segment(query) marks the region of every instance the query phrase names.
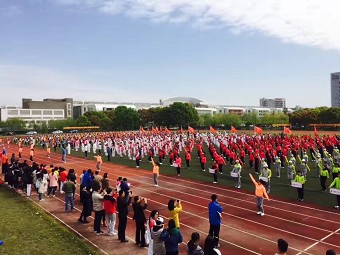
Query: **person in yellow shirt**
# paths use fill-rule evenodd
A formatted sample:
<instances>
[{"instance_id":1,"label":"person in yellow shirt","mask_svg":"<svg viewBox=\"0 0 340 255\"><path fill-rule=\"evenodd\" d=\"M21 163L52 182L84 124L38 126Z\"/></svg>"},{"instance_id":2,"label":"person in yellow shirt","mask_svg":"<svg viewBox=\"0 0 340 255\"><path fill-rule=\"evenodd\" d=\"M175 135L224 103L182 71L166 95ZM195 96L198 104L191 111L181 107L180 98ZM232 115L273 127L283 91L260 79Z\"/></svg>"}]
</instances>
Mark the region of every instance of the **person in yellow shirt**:
<instances>
[{"instance_id":1,"label":"person in yellow shirt","mask_svg":"<svg viewBox=\"0 0 340 255\"><path fill-rule=\"evenodd\" d=\"M100 154L99 152L96 157L95 155L94 157L96 158L97 162L97 163L96 167L98 171L101 171L102 159L101 155Z\"/></svg>"},{"instance_id":2,"label":"person in yellow shirt","mask_svg":"<svg viewBox=\"0 0 340 255\"><path fill-rule=\"evenodd\" d=\"M340 190L340 173L339 171L337 176L339 176L335 178L331 184L330 183L329 189L333 187ZM335 208L338 209L340 208L340 195L336 195L337 199L337 206L336 204Z\"/></svg>"},{"instance_id":3,"label":"person in yellow shirt","mask_svg":"<svg viewBox=\"0 0 340 255\"><path fill-rule=\"evenodd\" d=\"M151 158L153 166L153 172L154 186L157 187L158 187L158 182L159 172L159 168L160 164L155 162L153 158Z\"/></svg>"},{"instance_id":4,"label":"person in yellow shirt","mask_svg":"<svg viewBox=\"0 0 340 255\"><path fill-rule=\"evenodd\" d=\"M304 199L304 185L306 181L305 177L302 172L303 171L298 171L298 173L293 181L298 182L302 184L302 187L301 188L297 188L298 196L298 201L303 201Z\"/></svg>"},{"instance_id":5,"label":"person in yellow shirt","mask_svg":"<svg viewBox=\"0 0 340 255\"><path fill-rule=\"evenodd\" d=\"M272 175L272 171L269 169L267 164L265 164L264 163L263 168L261 172L259 177L261 178L262 177L267 178L267 181L263 181L265 182L266 191L269 195L271 187L271 183L270 180Z\"/></svg>"},{"instance_id":6,"label":"person in yellow shirt","mask_svg":"<svg viewBox=\"0 0 340 255\"><path fill-rule=\"evenodd\" d=\"M176 228L180 228L179 214L182 210L182 206L180 200L178 200L177 199L176 204L174 199L170 199L168 203L169 216L169 220L172 219L175 221Z\"/></svg>"},{"instance_id":7,"label":"person in yellow shirt","mask_svg":"<svg viewBox=\"0 0 340 255\"><path fill-rule=\"evenodd\" d=\"M320 169L320 183L322 190L322 191L326 191L326 182L329 177L329 171L325 168L322 166Z\"/></svg>"},{"instance_id":8,"label":"person in yellow shirt","mask_svg":"<svg viewBox=\"0 0 340 255\"><path fill-rule=\"evenodd\" d=\"M255 193L257 201L257 207L258 209L257 214L263 216L264 216L264 212L263 203L264 198L268 199L269 202L269 197L266 191L265 184L265 182L261 180L257 181L254 178L250 172L249 175L255 187Z\"/></svg>"}]
</instances>

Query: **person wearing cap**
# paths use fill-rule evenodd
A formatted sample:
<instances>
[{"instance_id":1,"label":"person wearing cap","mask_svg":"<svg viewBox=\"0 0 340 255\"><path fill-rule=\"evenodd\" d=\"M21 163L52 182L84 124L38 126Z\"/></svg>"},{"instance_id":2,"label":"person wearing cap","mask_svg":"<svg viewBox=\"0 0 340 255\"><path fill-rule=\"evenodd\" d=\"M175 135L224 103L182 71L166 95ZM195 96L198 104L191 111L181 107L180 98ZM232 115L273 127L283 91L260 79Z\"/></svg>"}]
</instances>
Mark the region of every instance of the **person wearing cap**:
<instances>
[{"instance_id":1,"label":"person wearing cap","mask_svg":"<svg viewBox=\"0 0 340 255\"><path fill-rule=\"evenodd\" d=\"M302 159L301 162L300 166L300 170L305 178L306 178L307 174L307 171L310 171L310 169L308 165L307 164L305 159ZM298 158L299 159L300 159L299 155Z\"/></svg>"},{"instance_id":2,"label":"person wearing cap","mask_svg":"<svg viewBox=\"0 0 340 255\"><path fill-rule=\"evenodd\" d=\"M164 230L164 220L162 217L158 217L156 221L156 223L151 230L151 235L153 242L153 255L164 255L165 253L165 246L163 241L160 237Z\"/></svg>"},{"instance_id":3,"label":"person wearing cap","mask_svg":"<svg viewBox=\"0 0 340 255\"><path fill-rule=\"evenodd\" d=\"M296 174L295 166L291 160L289 160L288 162L287 157L285 157L286 162L288 163L287 168L287 176L289 183L290 186L292 182L294 178L294 177Z\"/></svg>"},{"instance_id":4,"label":"person wearing cap","mask_svg":"<svg viewBox=\"0 0 340 255\"><path fill-rule=\"evenodd\" d=\"M338 177L335 178L331 184L330 183L329 189L333 187L340 190L340 171L338 174ZM340 195L336 195L337 199L337 206L336 204L335 208L338 209L340 208Z\"/></svg>"},{"instance_id":5,"label":"person wearing cap","mask_svg":"<svg viewBox=\"0 0 340 255\"><path fill-rule=\"evenodd\" d=\"M257 207L258 209L257 214L263 216L264 216L264 212L263 203L264 198L270 200L265 188L264 184L265 183L261 180L256 181L250 172L249 175L255 187L255 193L257 201Z\"/></svg>"},{"instance_id":6,"label":"person wearing cap","mask_svg":"<svg viewBox=\"0 0 340 255\"><path fill-rule=\"evenodd\" d=\"M282 239L278 239L277 243L278 247L278 250L276 254L274 255L286 255L288 250L288 242L286 242L286 241Z\"/></svg>"},{"instance_id":7,"label":"person wearing cap","mask_svg":"<svg viewBox=\"0 0 340 255\"><path fill-rule=\"evenodd\" d=\"M232 172L237 174L237 177L235 177L236 181L236 183L235 188L241 189L239 188L241 188L241 174L242 166L239 161L240 160L236 160Z\"/></svg>"},{"instance_id":8,"label":"person wearing cap","mask_svg":"<svg viewBox=\"0 0 340 255\"><path fill-rule=\"evenodd\" d=\"M264 165L259 177L261 178L262 177L267 178L267 181L263 181L266 183L266 190L268 194L270 193L271 185L270 179L272 175L272 171L269 169L267 164L264 164Z\"/></svg>"},{"instance_id":9,"label":"person wearing cap","mask_svg":"<svg viewBox=\"0 0 340 255\"><path fill-rule=\"evenodd\" d=\"M217 196L216 194L212 194L211 199L211 201L208 206L209 214L209 225L210 223L209 231L209 235L210 235L214 238L215 246L218 247L219 245L219 235L221 222L223 209L222 208L219 204L217 200Z\"/></svg>"},{"instance_id":10,"label":"person wearing cap","mask_svg":"<svg viewBox=\"0 0 340 255\"><path fill-rule=\"evenodd\" d=\"M274 165L275 163L276 177L279 178L280 178L281 165L281 161L279 157L277 156L276 155L275 160Z\"/></svg>"},{"instance_id":11,"label":"person wearing cap","mask_svg":"<svg viewBox=\"0 0 340 255\"><path fill-rule=\"evenodd\" d=\"M306 180L303 174L302 175L302 171L298 171L298 173L293 181L298 182L302 184L302 187L301 188L297 188L298 196L298 201L303 201L304 199L304 185L306 181Z\"/></svg>"}]
</instances>

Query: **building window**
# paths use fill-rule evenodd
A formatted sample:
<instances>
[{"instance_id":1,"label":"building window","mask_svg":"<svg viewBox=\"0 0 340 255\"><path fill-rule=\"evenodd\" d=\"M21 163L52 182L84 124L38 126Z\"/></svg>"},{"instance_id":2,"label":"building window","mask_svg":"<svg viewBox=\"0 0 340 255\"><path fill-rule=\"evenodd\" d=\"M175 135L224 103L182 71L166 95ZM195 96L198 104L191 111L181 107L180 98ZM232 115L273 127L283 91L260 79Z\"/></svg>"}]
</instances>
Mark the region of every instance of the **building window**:
<instances>
[{"instance_id":1,"label":"building window","mask_svg":"<svg viewBox=\"0 0 340 255\"><path fill-rule=\"evenodd\" d=\"M54 115L63 115L63 111L57 110L55 110L54 113Z\"/></svg>"},{"instance_id":2,"label":"building window","mask_svg":"<svg viewBox=\"0 0 340 255\"><path fill-rule=\"evenodd\" d=\"M32 110L32 115L41 115L41 110Z\"/></svg>"},{"instance_id":3,"label":"building window","mask_svg":"<svg viewBox=\"0 0 340 255\"><path fill-rule=\"evenodd\" d=\"M20 110L20 115L30 115L30 110Z\"/></svg>"},{"instance_id":4,"label":"building window","mask_svg":"<svg viewBox=\"0 0 340 255\"><path fill-rule=\"evenodd\" d=\"M18 115L18 110L8 110L8 115Z\"/></svg>"},{"instance_id":5,"label":"building window","mask_svg":"<svg viewBox=\"0 0 340 255\"><path fill-rule=\"evenodd\" d=\"M52 115L53 113L53 111L51 110L45 110L44 112L43 110L43 115Z\"/></svg>"}]
</instances>

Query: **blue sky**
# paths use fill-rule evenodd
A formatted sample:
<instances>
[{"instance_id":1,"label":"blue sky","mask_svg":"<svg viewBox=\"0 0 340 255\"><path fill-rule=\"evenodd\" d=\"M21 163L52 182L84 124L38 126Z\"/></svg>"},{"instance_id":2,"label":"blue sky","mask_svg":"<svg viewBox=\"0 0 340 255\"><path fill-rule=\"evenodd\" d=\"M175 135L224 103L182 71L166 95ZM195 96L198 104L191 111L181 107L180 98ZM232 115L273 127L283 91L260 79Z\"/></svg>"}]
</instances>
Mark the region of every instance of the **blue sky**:
<instances>
[{"instance_id":1,"label":"blue sky","mask_svg":"<svg viewBox=\"0 0 340 255\"><path fill-rule=\"evenodd\" d=\"M0 85L7 93L0 93L0 105L20 105L22 96L34 99L72 97L77 100L133 102L157 102L162 99L178 96L194 97L211 104L236 105L258 105L261 97L286 97L289 108L298 105L307 107L330 106L330 73L340 71L340 37L337 26L340 22L338 12L340 5L335 1L328 1L328 5L316 0L300 1L298 5L292 0L281 1L229 0L222 1L212 0L193 1L187 0L134 0L0 0Z\"/></svg>"}]
</instances>

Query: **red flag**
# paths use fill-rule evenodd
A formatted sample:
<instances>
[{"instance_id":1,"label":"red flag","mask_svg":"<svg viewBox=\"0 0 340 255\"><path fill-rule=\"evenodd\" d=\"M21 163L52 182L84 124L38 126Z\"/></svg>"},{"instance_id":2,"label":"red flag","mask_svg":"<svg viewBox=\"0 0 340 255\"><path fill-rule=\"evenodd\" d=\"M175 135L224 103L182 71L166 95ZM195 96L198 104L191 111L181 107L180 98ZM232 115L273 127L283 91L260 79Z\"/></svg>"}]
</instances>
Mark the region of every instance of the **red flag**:
<instances>
[{"instance_id":1,"label":"red flag","mask_svg":"<svg viewBox=\"0 0 340 255\"><path fill-rule=\"evenodd\" d=\"M157 130L153 127L152 126L152 131L153 133L157 133Z\"/></svg>"},{"instance_id":2,"label":"red flag","mask_svg":"<svg viewBox=\"0 0 340 255\"><path fill-rule=\"evenodd\" d=\"M318 136L317 130L315 125L314 127L314 135L317 136Z\"/></svg>"},{"instance_id":3,"label":"red flag","mask_svg":"<svg viewBox=\"0 0 340 255\"><path fill-rule=\"evenodd\" d=\"M233 133L237 133L236 127L235 129L232 125L231 127L231 132Z\"/></svg>"},{"instance_id":4,"label":"red flag","mask_svg":"<svg viewBox=\"0 0 340 255\"><path fill-rule=\"evenodd\" d=\"M210 125L210 132L214 133L215 135L216 131L213 127L212 127Z\"/></svg>"},{"instance_id":5,"label":"red flag","mask_svg":"<svg viewBox=\"0 0 340 255\"><path fill-rule=\"evenodd\" d=\"M164 131L169 134L172 132L166 127Z\"/></svg>"},{"instance_id":6,"label":"red flag","mask_svg":"<svg viewBox=\"0 0 340 255\"><path fill-rule=\"evenodd\" d=\"M292 132L289 128L285 127L284 128L284 133L287 134L292 134Z\"/></svg>"},{"instance_id":7,"label":"red flag","mask_svg":"<svg viewBox=\"0 0 340 255\"><path fill-rule=\"evenodd\" d=\"M257 134L262 134L263 130L261 128L254 126L254 132Z\"/></svg>"},{"instance_id":8,"label":"red flag","mask_svg":"<svg viewBox=\"0 0 340 255\"><path fill-rule=\"evenodd\" d=\"M181 126L180 132L183 133L184 131L182 127Z\"/></svg>"},{"instance_id":9,"label":"red flag","mask_svg":"<svg viewBox=\"0 0 340 255\"><path fill-rule=\"evenodd\" d=\"M194 133L195 131L192 127L188 126L188 129L189 133Z\"/></svg>"},{"instance_id":10,"label":"red flag","mask_svg":"<svg viewBox=\"0 0 340 255\"><path fill-rule=\"evenodd\" d=\"M143 127L140 127L140 131L143 133L145 133L145 131Z\"/></svg>"},{"instance_id":11,"label":"red flag","mask_svg":"<svg viewBox=\"0 0 340 255\"><path fill-rule=\"evenodd\" d=\"M161 127L159 127L159 131L162 132L163 131Z\"/></svg>"}]
</instances>

